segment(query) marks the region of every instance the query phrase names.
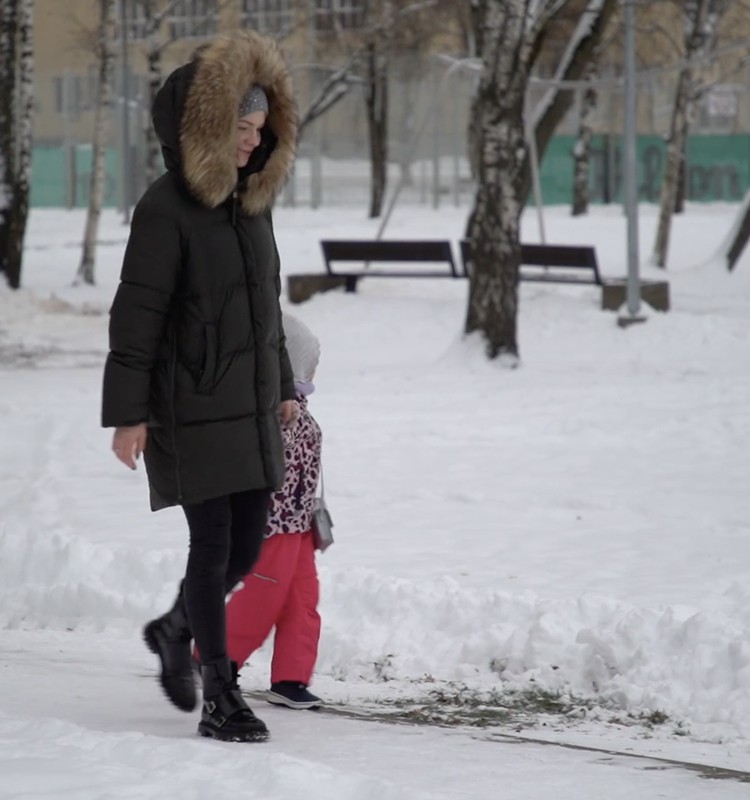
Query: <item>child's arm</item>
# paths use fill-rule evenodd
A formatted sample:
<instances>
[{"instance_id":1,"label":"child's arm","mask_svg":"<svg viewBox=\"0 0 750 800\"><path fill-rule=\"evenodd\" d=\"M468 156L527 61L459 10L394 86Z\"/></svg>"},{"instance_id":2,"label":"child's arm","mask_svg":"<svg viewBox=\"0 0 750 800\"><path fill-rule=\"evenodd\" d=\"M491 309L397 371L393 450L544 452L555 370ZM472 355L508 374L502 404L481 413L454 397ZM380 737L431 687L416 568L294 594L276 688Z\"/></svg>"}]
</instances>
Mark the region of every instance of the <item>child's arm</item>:
<instances>
[{"instance_id":1,"label":"child's arm","mask_svg":"<svg viewBox=\"0 0 750 800\"><path fill-rule=\"evenodd\" d=\"M310 424L306 401L298 397L299 413L295 419L288 423L282 425L282 436L285 449L294 448L302 438L309 434Z\"/></svg>"}]
</instances>

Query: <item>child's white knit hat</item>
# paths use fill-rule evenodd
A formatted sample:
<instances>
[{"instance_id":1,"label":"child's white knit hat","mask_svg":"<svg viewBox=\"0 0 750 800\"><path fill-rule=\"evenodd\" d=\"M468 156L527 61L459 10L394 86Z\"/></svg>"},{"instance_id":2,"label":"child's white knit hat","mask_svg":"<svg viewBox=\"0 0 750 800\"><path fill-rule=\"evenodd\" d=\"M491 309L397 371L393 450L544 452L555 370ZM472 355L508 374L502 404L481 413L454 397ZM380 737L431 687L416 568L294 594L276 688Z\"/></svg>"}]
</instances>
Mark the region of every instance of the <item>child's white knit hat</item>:
<instances>
[{"instance_id":1,"label":"child's white knit hat","mask_svg":"<svg viewBox=\"0 0 750 800\"><path fill-rule=\"evenodd\" d=\"M283 311L282 320L284 332L286 336L286 348L290 359L293 372L294 380L298 382L312 382L320 357L320 345L319 341L307 326L297 318Z\"/></svg>"}]
</instances>

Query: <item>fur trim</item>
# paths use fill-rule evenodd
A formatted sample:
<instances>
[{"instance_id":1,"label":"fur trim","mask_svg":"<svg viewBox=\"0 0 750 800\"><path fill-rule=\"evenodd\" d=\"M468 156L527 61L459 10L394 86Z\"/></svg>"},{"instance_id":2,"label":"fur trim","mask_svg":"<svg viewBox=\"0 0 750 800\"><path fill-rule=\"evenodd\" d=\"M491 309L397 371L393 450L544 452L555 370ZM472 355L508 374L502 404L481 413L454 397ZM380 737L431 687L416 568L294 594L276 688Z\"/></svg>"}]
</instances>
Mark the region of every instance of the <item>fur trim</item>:
<instances>
[{"instance_id":1,"label":"fur trim","mask_svg":"<svg viewBox=\"0 0 750 800\"><path fill-rule=\"evenodd\" d=\"M198 53L198 65L187 95L180 132L180 144L184 175L188 187L201 202L212 208L224 202L234 189L237 181L236 146L240 103L251 85L258 84L267 92L270 108L267 124L279 140L262 171L250 176L241 194L242 208L250 215L261 213L270 207L285 181L294 161L297 135L297 115L291 79L275 41L251 31L243 31L232 35L221 35Z\"/></svg>"}]
</instances>

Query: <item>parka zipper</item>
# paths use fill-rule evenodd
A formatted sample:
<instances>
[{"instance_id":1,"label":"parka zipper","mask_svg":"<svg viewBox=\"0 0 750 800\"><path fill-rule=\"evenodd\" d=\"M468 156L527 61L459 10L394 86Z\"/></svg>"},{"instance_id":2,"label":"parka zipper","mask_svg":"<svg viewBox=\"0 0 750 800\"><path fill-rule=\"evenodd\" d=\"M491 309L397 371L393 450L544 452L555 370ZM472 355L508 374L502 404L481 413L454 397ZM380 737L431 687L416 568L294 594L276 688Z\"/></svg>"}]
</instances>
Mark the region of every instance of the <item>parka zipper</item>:
<instances>
[{"instance_id":1,"label":"parka zipper","mask_svg":"<svg viewBox=\"0 0 750 800\"><path fill-rule=\"evenodd\" d=\"M238 192L236 187L232 194L232 224L235 230L243 262L245 274L245 282L251 331L255 339L256 333L255 317L253 309L252 291L250 277L248 271L255 261L251 243L245 243L236 222L236 213ZM258 434L261 441L261 457L264 473L268 473L268 463L262 452L264 436L262 427L258 421L260 415L255 416L258 429ZM259 379L258 358L259 348L255 347L255 354L256 359L255 368L255 387L256 399L260 394L258 386Z\"/></svg>"},{"instance_id":2,"label":"parka zipper","mask_svg":"<svg viewBox=\"0 0 750 800\"><path fill-rule=\"evenodd\" d=\"M173 343L171 365L170 390L171 438L175 461L175 474L178 504L182 502L183 496L181 480L180 459L176 439L176 430L177 426L176 415L176 404L175 400L176 390L177 343L177 337L176 332L173 338Z\"/></svg>"}]
</instances>

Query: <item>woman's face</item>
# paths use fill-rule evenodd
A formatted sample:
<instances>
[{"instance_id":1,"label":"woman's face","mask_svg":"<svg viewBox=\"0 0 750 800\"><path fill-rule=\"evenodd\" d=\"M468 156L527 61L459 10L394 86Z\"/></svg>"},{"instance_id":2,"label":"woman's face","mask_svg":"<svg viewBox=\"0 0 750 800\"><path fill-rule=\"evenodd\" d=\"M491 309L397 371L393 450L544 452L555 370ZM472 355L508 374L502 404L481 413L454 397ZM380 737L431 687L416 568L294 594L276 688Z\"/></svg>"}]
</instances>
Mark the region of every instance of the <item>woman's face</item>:
<instances>
[{"instance_id":1,"label":"woman's face","mask_svg":"<svg viewBox=\"0 0 750 800\"><path fill-rule=\"evenodd\" d=\"M254 149L260 144L260 132L266 120L266 113L262 111L254 111L240 118L238 126L237 167L240 168L246 166Z\"/></svg>"}]
</instances>

